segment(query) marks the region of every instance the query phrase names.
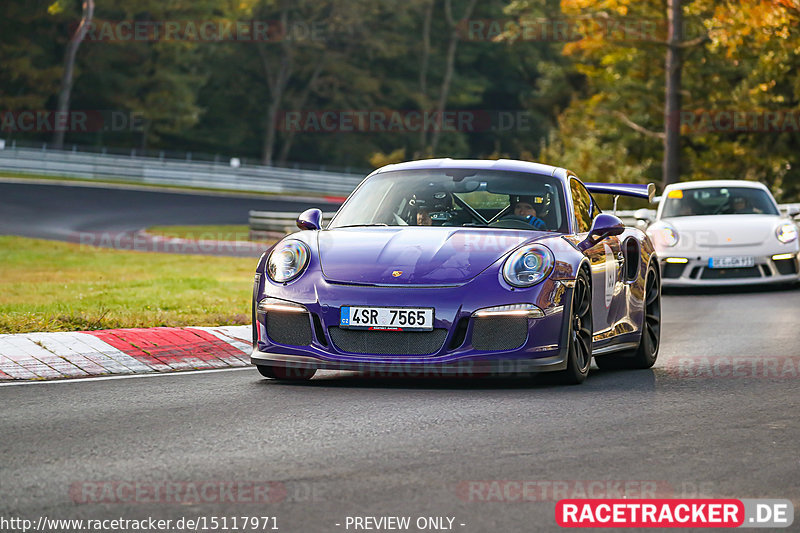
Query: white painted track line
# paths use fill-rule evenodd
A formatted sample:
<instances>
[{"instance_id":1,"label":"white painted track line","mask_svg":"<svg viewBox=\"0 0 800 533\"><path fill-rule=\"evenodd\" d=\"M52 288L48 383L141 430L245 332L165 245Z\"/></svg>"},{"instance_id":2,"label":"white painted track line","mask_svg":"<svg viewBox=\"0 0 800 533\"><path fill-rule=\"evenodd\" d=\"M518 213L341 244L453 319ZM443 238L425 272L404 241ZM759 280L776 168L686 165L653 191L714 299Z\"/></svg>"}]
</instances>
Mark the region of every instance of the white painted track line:
<instances>
[{"instance_id":1,"label":"white painted track line","mask_svg":"<svg viewBox=\"0 0 800 533\"><path fill-rule=\"evenodd\" d=\"M230 372L246 370L254 372L254 376L260 376L253 366L247 367L233 367L221 369L194 370L186 371L170 371L159 373L116 375L110 376L102 376L78 378L69 378L53 380L21 381L14 381L0 382L0 387L37 385L60 384L72 384L101 381L144 378L186 376L208 373Z\"/></svg>"}]
</instances>

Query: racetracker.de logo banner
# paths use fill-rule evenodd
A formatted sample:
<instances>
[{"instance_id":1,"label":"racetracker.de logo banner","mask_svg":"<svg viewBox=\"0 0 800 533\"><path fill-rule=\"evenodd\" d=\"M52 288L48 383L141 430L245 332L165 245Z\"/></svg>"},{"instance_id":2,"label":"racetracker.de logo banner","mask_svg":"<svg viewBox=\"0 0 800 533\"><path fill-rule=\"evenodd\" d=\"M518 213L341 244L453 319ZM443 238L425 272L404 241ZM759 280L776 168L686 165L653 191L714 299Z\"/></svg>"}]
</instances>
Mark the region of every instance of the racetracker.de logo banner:
<instances>
[{"instance_id":1,"label":"racetracker.de logo banner","mask_svg":"<svg viewBox=\"0 0 800 533\"><path fill-rule=\"evenodd\" d=\"M787 528L795 520L792 501L781 499L618 499L566 499L558 501L555 508L555 520L561 527L576 528L614 527L619 528L647 527L670 528L674 527L717 528L747 527L754 528Z\"/></svg>"}]
</instances>

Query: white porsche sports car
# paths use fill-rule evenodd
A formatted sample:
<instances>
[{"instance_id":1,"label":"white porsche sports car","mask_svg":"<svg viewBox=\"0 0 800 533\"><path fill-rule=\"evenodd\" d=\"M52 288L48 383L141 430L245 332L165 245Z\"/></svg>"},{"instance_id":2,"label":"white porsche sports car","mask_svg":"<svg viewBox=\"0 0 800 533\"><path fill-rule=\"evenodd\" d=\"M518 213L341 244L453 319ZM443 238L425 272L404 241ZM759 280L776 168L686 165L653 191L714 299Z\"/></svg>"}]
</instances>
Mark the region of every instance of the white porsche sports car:
<instances>
[{"instance_id":1,"label":"white porsche sports car","mask_svg":"<svg viewBox=\"0 0 800 533\"><path fill-rule=\"evenodd\" d=\"M798 245L798 227L792 219L799 212L794 208L784 217L770 191L762 183L747 181L723 180L686 182L670 185L665 188L655 219L647 229L661 262L663 286L733 285L760 283L792 283L800 280L800 257Z\"/></svg>"}]
</instances>

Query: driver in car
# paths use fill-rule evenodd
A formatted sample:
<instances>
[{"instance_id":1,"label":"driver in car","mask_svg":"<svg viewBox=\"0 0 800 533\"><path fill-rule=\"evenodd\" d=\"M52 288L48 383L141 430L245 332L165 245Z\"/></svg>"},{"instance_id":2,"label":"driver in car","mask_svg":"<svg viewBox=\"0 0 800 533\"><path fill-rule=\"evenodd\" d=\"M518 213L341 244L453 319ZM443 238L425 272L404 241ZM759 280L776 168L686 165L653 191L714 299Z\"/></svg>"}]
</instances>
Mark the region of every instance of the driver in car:
<instances>
[{"instance_id":1,"label":"driver in car","mask_svg":"<svg viewBox=\"0 0 800 533\"><path fill-rule=\"evenodd\" d=\"M747 199L741 196L735 196L732 200L731 212L735 214L758 214L762 213L762 211L750 205Z\"/></svg>"},{"instance_id":2,"label":"driver in car","mask_svg":"<svg viewBox=\"0 0 800 533\"><path fill-rule=\"evenodd\" d=\"M534 229L545 230L546 226L545 222L537 216L537 212L534 199L532 196L517 195L510 195L510 203L513 215L529 223Z\"/></svg>"},{"instance_id":3,"label":"driver in car","mask_svg":"<svg viewBox=\"0 0 800 533\"><path fill-rule=\"evenodd\" d=\"M449 221L452 216L452 199L448 193L440 191L424 191L413 196L408 204L412 207L412 221L418 226L429 226L434 225L434 216L440 226L443 222Z\"/></svg>"}]
</instances>

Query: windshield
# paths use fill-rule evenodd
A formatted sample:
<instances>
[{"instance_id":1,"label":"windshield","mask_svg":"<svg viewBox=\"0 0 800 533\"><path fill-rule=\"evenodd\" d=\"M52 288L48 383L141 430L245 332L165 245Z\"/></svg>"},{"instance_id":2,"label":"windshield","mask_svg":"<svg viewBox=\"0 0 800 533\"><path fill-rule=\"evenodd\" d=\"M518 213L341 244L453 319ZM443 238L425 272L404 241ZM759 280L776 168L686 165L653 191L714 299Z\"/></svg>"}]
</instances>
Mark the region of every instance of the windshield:
<instances>
[{"instance_id":1,"label":"windshield","mask_svg":"<svg viewBox=\"0 0 800 533\"><path fill-rule=\"evenodd\" d=\"M778 211L768 193L760 189L744 187L714 187L710 188L674 189L667 194L661 217L664 218L673 217L727 214L762 214L777 215Z\"/></svg>"},{"instance_id":2,"label":"windshield","mask_svg":"<svg viewBox=\"0 0 800 533\"><path fill-rule=\"evenodd\" d=\"M367 180L355 191L339 211L329 227L334 228L367 225L406 226L465 226L540 230L566 233L568 230L563 191L559 180L549 176L518 172L465 169L426 169L410 171L393 171L377 174Z\"/></svg>"}]
</instances>

